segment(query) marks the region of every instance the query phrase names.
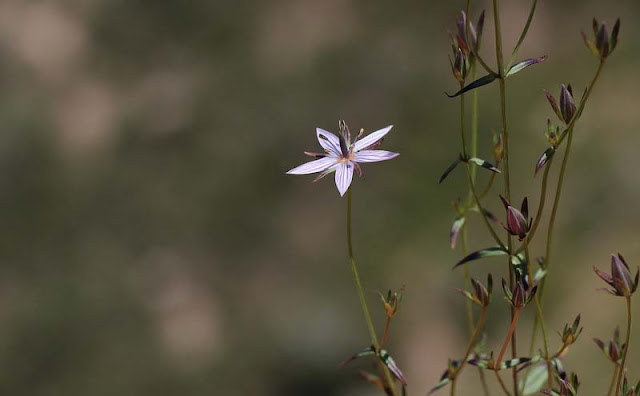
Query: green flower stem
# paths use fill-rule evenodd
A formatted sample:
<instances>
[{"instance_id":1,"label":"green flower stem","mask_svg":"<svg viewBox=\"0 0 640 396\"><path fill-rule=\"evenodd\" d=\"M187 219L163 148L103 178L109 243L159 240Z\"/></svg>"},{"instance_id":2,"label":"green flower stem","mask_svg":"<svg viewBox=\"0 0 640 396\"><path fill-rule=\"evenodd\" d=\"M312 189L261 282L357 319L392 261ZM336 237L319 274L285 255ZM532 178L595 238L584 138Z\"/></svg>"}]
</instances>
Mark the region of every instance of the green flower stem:
<instances>
[{"instance_id":1,"label":"green flower stem","mask_svg":"<svg viewBox=\"0 0 640 396\"><path fill-rule=\"evenodd\" d=\"M504 382L500 376L498 371L494 371L495 374L499 384L506 396L511 396L511 394L507 388Z\"/></svg>"},{"instance_id":2,"label":"green flower stem","mask_svg":"<svg viewBox=\"0 0 640 396\"><path fill-rule=\"evenodd\" d=\"M466 7L466 39L472 52L474 56L480 63L487 73L492 74L498 74L491 69L482 58L477 51L477 48L474 46L469 33L470 29L470 16L471 0L467 0Z\"/></svg>"},{"instance_id":3,"label":"green flower stem","mask_svg":"<svg viewBox=\"0 0 640 396\"><path fill-rule=\"evenodd\" d=\"M486 316L486 312L487 310L486 306L483 306L481 313L472 335L460 365L451 375L451 388L450 395L453 396L455 395L455 389L456 381L457 377L462 370L465 366L468 358L472 350L475 345L483 327Z\"/></svg>"},{"instance_id":4,"label":"green flower stem","mask_svg":"<svg viewBox=\"0 0 640 396\"><path fill-rule=\"evenodd\" d=\"M510 170L509 147L509 135L507 126L506 103L505 73L503 61L502 40L500 17L498 4L498 0L493 0L493 6L495 37L496 57L499 80L500 102L502 125L502 132L504 147L504 182L505 188L504 192L507 200L511 201ZM510 252L507 263L510 285L513 288L514 276L513 269L511 263L512 241L511 235L508 235L507 244L508 252ZM513 358L517 356L516 330L514 329L511 336L511 349ZM512 368L513 388L514 396L518 396L518 383L517 379L518 375L516 368ZM511 312L512 321L517 318L517 312L512 307Z\"/></svg>"},{"instance_id":5,"label":"green flower stem","mask_svg":"<svg viewBox=\"0 0 640 396\"><path fill-rule=\"evenodd\" d=\"M552 372L550 356L549 352L547 332L542 310L537 293L534 297L534 302L536 307L537 315L536 317L541 324L542 324L543 344L547 369L547 384L550 389L552 386ZM529 249L526 237L523 242L525 257L527 264L528 270L529 284L532 285L533 284L534 276L532 268L532 263L530 259ZM526 384L526 375L524 381Z\"/></svg>"},{"instance_id":6,"label":"green flower stem","mask_svg":"<svg viewBox=\"0 0 640 396\"><path fill-rule=\"evenodd\" d=\"M466 164L468 180L468 183L479 211L491 235L495 241L502 249L506 251L510 251L501 240L493 228L489 221L485 211L482 206L471 177L470 165Z\"/></svg>"},{"instance_id":7,"label":"green flower stem","mask_svg":"<svg viewBox=\"0 0 640 396\"><path fill-rule=\"evenodd\" d=\"M626 295L627 317L627 324L626 335L625 346L623 351L621 364L619 370L616 388L616 395L619 395L625 368L625 364L628 353L630 340L632 322L631 305L631 297Z\"/></svg>"},{"instance_id":8,"label":"green flower stem","mask_svg":"<svg viewBox=\"0 0 640 396\"><path fill-rule=\"evenodd\" d=\"M474 90L472 94L471 135L471 157L477 157L478 125L478 91ZM471 337L474 337L474 318L471 300L465 299L468 325ZM467 225L465 221L462 231L462 249L463 257L466 257L468 253L467 242ZM489 396L489 391L484 372L481 368L477 368L483 390L485 396ZM464 286L471 288L470 273L468 266L464 266L463 270ZM471 64L471 77L474 82L477 75L477 69L475 59ZM470 207L473 200L473 194L469 188L467 196L467 201L466 208ZM476 177L476 167L471 167L471 182L475 187ZM461 108L461 129L464 129L464 112ZM455 388L455 383L453 383L451 388ZM492 173L493 179L496 173ZM462 135L464 138L464 131ZM460 96L464 97L464 94Z\"/></svg>"},{"instance_id":9,"label":"green flower stem","mask_svg":"<svg viewBox=\"0 0 640 396\"><path fill-rule=\"evenodd\" d=\"M575 115L563 133L559 141L558 146L562 144L564 138L568 136L568 140L559 175L551 215L547 232L545 258L545 270L548 270L551 259L552 238L556 215L559 205L565 173L572 142L574 127L581 114L600 75L605 62L605 60L601 60L594 76L591 81ZM543 197L547 187L547 177L553 158L546 164L542 185L541 196L541 206L544 202ZM544 306L544 296L546 281L548 277L548 273L540 283L538 291L539 300L542 307ZM532 339L530 346L530 354L533 350L533 347L537 333L539 323L536 317L533 324ZM527 240L530 242L533 236L532 232ZM534 224L533 232L538 228Z\"/></svg>"},{"instance_id":10,"label":"green flower stem","mask_svg":"<svg viewBox=\"0 0 640 396\"><path fill-rule=\"evenodd\" d=\"M501 363L510 340L512 340L512 336L515 331L517 327L517 324L522 308L514 308L514 317L511 323L506 337L497 359L495 362L495 368L499 367Z\"/></svg>"},{"instance_id":11,"label":"green flower stem","mask_svg":"<svg viewBox=\"0 0 640 396\"><path fill-rule=\"evenodd\" d=\"M357 291L366 323L368 328L372 344L376 350L376 352L380 352L380 347L373 323L369 311L364 294L357 268L353 252L352 233L352 188L349 188L347 192L347 239L349 259L356 286ZM386 365L381 364L382 370L389 389L393 396L397 396L392 377Z\"/></svg>"},{"instance_id":12,"label":"green flower stem","mask_svg":"<svg viewBox=\"0 0 640 396\"><path fill-rule=\"evenodd\" d=\"M611 396L614 389L614 387L616 384L617 376L619 367L616 362L615 364L614 362L614 369L611 380L609 388L607 394L607 396Z\"/></svg>"}]
</instances>

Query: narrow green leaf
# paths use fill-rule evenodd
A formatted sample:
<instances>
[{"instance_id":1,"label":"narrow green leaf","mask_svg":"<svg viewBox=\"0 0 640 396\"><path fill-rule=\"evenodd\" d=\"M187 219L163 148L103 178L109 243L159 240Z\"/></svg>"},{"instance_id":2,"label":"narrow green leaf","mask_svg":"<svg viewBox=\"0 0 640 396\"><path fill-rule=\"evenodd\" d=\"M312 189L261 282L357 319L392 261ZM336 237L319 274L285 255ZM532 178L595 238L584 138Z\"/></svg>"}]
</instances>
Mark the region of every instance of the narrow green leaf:
<instances>
[{"instance_id":1,"label":"narrow green leaf","mask_svg":"<svg viewBox=\"0 0 640 396\"><path fill-rule=\"evenodd\" d=\"M545 55L540 57L528 59L515 64L505 73L505 77L508 77L517 73L528 67L538 63L540 63L546 60L547 56Z\"/></svg>"},{"instance_id":2,"label":"narrow green leaf","mask_svg":"<svg viewBox=\"0 0 640 396\"><path fill-rule=\"evenodd\" d=\"M460 231L465 223L466 219L466 217L462 216L464 217L460 217L455 220L450 231L450 243L451 249L455 249L458 236Z\"/></svg>"},{"instance_id":3,"label":"narrow green leaf","mask_svg":"<svg viewBox=\"0 0 640 396\"><path fill-rule=\"evenodd\" d=\"M547 368L546 363L542 363L535 366L536 367L531 368L527 375L520 379L519 384L520 393L525 396L532 395L537 393L547 384L548 372Z\"/></svg>"},{"instance_id":4,"label":"narrow green leaf","mask_svg":"<svg viewBox=\"0 0 640 396\"><path fill-rule=\"evenodd\" d=\"M500 367L497 369L499 370L512 368L519 365L527 363L528 363L532 360L529 358L523 357L521 358L516 358L504 361L500 363Z\"/></svg>"},{"instance_id":5,"label":"narrow green leaf","mask_svg":"<svg viewBox=\"0 0 640 396\"><path fill-rule=\"evenodd\" d=\"M541 156L538 160L535 169L534 176L543 168L556 151L554 147L549 147Z\"/></svg>"},{"instance_id":6,"label":"narrow green leaf","mask_svg":"<svg viewBox=\"0 0 640 396\"><path fill-rule=\"evenodd\" d=\"M375 349L373 346L371 346L355 354L340 364L341 368L342 367L348 364L352 361L359 358L369 356L373 356L376 354Z\"/></svg>"},{"instance_id":7,"label":"narrow green leaf","mask_svg":"<svg viewBox=\"0 0 640 396\"><path fill-rule=\"evenodd\" d=\"M457 263L454 267L454 269L459 266L471 261L487 257L506 255L508 254L506 250L499 246L494 246L474 252L465 257Z\"/></svg>"},{"instance_id":8,"label":"narrow green leaf","mask_svg":"<svg viewBox=\"0 0 640 396\"><path fill-rule=\"evenodd\" d=\"M518 51L526 36L530 27L537 5L537 0L533 0L531 8L529 12L528 17L522 32L512 52L511 59L509 63L510 65L514 61Z\"/></svg>"},{"instance_id":9,"label":"narrow green leaf","mask_svg":"<svg viewBox=\"0 0 640 396\"><path fill-rule=\"evenodd\" d=\"M501 171L493 165L486 161L482 159L476 157L472 157L467 160L467 162L470 162L489 170L496 173L501 173Z\"/></svg>"},{"instance_id":10,"label":"narrow green leaf","mask_svg":"<svg viewBox=\"0 0 640 396\"><path fill-rule=\"evenodd\" d=\"M385 365L403 385L407 385L406 379L401 371L392 358L386 350L380 350L380 358Z\"/></svg>"},{"instance_id":11,"label":"narrow green leaf","mask_svg":"<svg viewBox=\"0 0 640 396\"><path fill-rule=\"evenodd\" d=\"M489 74L482 77L472 82L454 94L450 95L445 92L446 95L451 98L456 97L466 92L480 87L489 84L495 80L498 76L495 74Z\"/></svg>"},{"instance_id":12,"label":"narrow green leaf","mask_svg":"<svg viewBox=\"0 0 640 396\"><path fill-rule=\"evenodd\" d=\"M461 161L461 159L459 156L444 172L441 176L439 180L439 183L442 183L447 177L456 167Z\"/></svg>"}]
</instances>

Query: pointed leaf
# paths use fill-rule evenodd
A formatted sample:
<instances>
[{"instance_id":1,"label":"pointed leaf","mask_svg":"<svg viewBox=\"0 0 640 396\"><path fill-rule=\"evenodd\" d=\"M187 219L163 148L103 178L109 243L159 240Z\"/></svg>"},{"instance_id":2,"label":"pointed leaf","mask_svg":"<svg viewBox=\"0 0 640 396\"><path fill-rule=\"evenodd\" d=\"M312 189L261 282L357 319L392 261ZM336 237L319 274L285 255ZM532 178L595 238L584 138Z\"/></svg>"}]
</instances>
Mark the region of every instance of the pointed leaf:
<instances>
[{"instance_id":1,"label":"pointed leaf","mask_svg":"<svg viewBox=\"0 0 640 396\"><path fill-rule=\"evenodd\" d=\"M507 369L515 367L521 364L523 364L528 363L531 359L529 358L524 357L520 358L516 358L504 361L500 363L500 367L498 367L498 370Z\"/></svg>"},{"instance_id":2,"label":"pointed leaf","mask_svg":"<svg viewBox=\"0 0 640 396\"><path fill-rule=\"evenodd\" d=\"M457 219L454 222L450 231L450 243L451 249L455 249L456 244L459 233L465 223L466 219L466 217L461 217Z\"/></svg>"},{"instance_id":3,"label":"pointed leaf","mask_svg":"<svg viewBox=\"0 0 640 396\"><path fill-rule=\"evenodd\" d=\"M451 380L447 377L449 376L444 376L444 378L442 378L438 384L437 384L429 391L428 395L429 395L442 388L447 385L450 381ZM448 370L445 374L445 375L448 374Z\"/></svg>"},{"instance_id":4,"label":"pointed leaf","mask_svg":"<svg viewBox=\"0 0 640 396\"><path fill-rule=\"evenodd\" d=\"M359 358L369 356L373 356L376 354L375 349L373 346L371 346L355 354L340 364L340 368L348 364L352 361Z\"/></svg>"},{"instance_id":5,"label":"pointed leaf","mask_svg":"<svg viewBox=\"0 0 640 396\"><path fill-rule=\"evenodd\" d=\"M542 169L553 155L555 153L555 149L553 147L549 147L541 156L538 160L535 169L534 176Z\"/></svg>"},{"instance_id":6,"label":"pointed leaf","mask_svg":"<svg viewBox=\"0 0 640 396\"><path fill-rule=\"evenodd\" d=\"M480 87L489 84L495 80L498 76L495 74L489 74L482 77L472 82L464 87L453 95L445 94L451 98L456 97L466 92Z\"/></svg>"},{"instance_id":7,"label":"pointed leaf","mask_svg":"<svg viewBox=\"0 0 640 396\"><path fill-rule=\"evenodd\" d=\"M403 374L396 364L395 362L386 350L380 350L380 358L387 367L394 375L403 385L407 385L407 382Z\"/></svg>"},{"instance_id":8,"label":"pointed leaf","mask_svg":"<svg viewBox=\"0 0 640 396\"><path fill-rule=\"evenodd\" d=\"M617 45L618 40L618 36L620 28L620 20L618 17L615 24L611 34L610 43L610 54L614 50Z\"/></svg>"},{"instance_id":9,"label":"pointed leaf","mask_svg":"<svg viewBox=\"0 0 640 396\"><path fill-rule=\"evenodd\" d=\"M455 268L468 262L471 261L487 257L498 256L503 255L507 255L507 251L503 248L499 246L494 246L474 252L465 257L457 263L454 267Z\"/></svg>"},{"instance_id":10,"label":"pointed leaf","mask_svg":"<svg viewBox=\"0 0 640 396\"><path fill-rule=\"evenodd\" d=\"M501 173L501 171L497 168L488 162L476 157L472 157L467 160L467 162L470 162L489 170L496 173Z\"/></svg>"},{"instance_id":11,"label":"pointed leaf","mask_svg":"<svg viewBox=\"0 0 640 396\"><path fill-rule=\"evenodd\" d=\"M536 365L530 370L527 375L520 379L519 383L520 393L525 396L535 394L541 390L543 386L547 384L548 373L546 363Z\"/></svg>"},{"instance_id":12,"label":"pointed leaf","mask_svg":"<svg viewBox=\"0 0 640 396\"><path fill-rule=\"evenodd\" d=\"M383 390L384 390L384 384L382 380L379 376L376 375L363 370L359 371L360 376L361 376L370 383L377 387L378 389Z\"/></svg>"},{"instance_id":13,"label":"pointed leaf","mask_svg":"<svg viewBox=\"0 0 640 396\"><path fill-rule=\"evenodd\" d=\"M447 177L456 167L461 161L461 159L459 156L444 172L440 178L438 183L442 183Z\"/></svg>"},{"instance_id":14,"label":"pointed leaf","mask_svg":"<svg viewBox=\"0 0 640 396\"><path fill-rule=\"evenodd\" d=\"M535 64L540 63L546 60L547 56L545 55L540 57L528 59L515 64L506 72L505 77L508 77L521 71L526 68Z\"/></svg>"}]
</instances>

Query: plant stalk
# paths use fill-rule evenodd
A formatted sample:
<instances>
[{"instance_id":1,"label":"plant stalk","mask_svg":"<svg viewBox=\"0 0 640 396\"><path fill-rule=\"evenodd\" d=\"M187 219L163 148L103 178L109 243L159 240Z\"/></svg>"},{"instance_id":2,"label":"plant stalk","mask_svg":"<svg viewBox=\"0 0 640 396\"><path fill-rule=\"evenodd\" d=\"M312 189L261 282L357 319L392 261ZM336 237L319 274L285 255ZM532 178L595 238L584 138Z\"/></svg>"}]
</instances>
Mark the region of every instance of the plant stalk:
<instances>
[{"instance_id":1,"label":"plant stalk","mask_svg":"<svg viewBox=\"0 0 640 396\"><path fill-rule=\"evenodd\" d=\"M376 350L376 354L380 352L380 347L373 323L369 312L356 264L353 252L352 233L352 188L349 188L347 192L347 237L348 251L351 268L354 278L358 295L365 320L368 329L372 344ZM391 392L392 396L397 396L392 377L386 365L380 364L389 389Z\"/></svg>"},{"instance_id":2,"label":"plant stalk","mask_svg":"<svg viewBox=\"0 0 640 396\"><path fill-rule=\"evenodd\" d=\"M626 339L621 364L619 370L616 388L616 395L620 395L620 390L625 369L625 364L628 353L631 331L632 322L631 305L631 296L626 296L627 316L627 320Z\"/></svg>"}]
</instances>

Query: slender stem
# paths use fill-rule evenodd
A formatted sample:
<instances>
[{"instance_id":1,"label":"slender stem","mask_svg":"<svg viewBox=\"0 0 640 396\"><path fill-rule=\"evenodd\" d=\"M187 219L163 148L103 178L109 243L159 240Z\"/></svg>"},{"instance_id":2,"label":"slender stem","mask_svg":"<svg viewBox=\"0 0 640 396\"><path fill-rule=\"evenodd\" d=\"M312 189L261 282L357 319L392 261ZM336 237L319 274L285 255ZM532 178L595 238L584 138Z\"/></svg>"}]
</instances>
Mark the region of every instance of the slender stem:
<instances>
[{"instance_id":1,"label":"slender stem","mask_svg":"<svg viewBox=\"0 0 640 396\"><path fill-rule=\"evenodd\" d=\"M504 244L499 237L493 228L489 221L485 211L483 208L479 198L476 191L475 187L471 178L470 166L468 163L466 166L467 169L468 183L476 204L481 215L491 235L496 242L502 249L506 251L510 251Z\"/></svg>"},{"instance_id":2,"label":"slender stem","mask_svg":"<svg viewBox=\"0 0 640 396\"><path fill-rule=\"evenodd\" d=\"M537 212L533 222L532 227L527 237L527 244L530 243L538 228L546 202L546 194L548 179L548 177L554 157L552 156L548 161L546 165L545 170L543 174L542 184L540 193L539 204Z\"/></svg>"},{"instance_id":3,"label":"slender stem","mask_svg":"<svg viewBox=\"0 0 640 396\"><path fill-rule=\"evenodd\" d=\"M453 396L455 393L456 378L465 366L468 358L471 352L477 341L477 339L484 325L484 320L485 322L487 308L483 305L482 311L479 318L465 352L460 365L451 375L451 381L452 381L450 394Z\"/></svg>"},{"instance_id":4,"label":"slender stem","mask_svg":"<svg viewBox=\"0 0 640 396\"><path fill-rule=\"evenodd\" d=\"M511 394L504 383L501 377L500 376L498 371L494 371L494 372L502 390L504 391L505 395L510 396L511 396Z\"/></svg>"},{"instance_id":5,"label":"slender stem","mask_svg":"<svg viewBox=\"0 0 640 396\"><path fill-rule=\"evenodd\" d=\"M356 288L365 320L368 328L372 344L376 350L376 352L380 352L380 348L375 330L366 301L357 268L353 252L352 233L352 188L349 188L347 192L347 239L349 258L356 286ZM391 376L387 367L383 364L381 364L384 376L392 395L396 396L396 391Z\"/></svg>"},{"instance_id":6,"label":"slender stem","mask_svg":"<svg viewBox=\"0 0 640 396\"><path fill-rule=\"evenodd\" d=\"M465 307L467 319L469 330L470 335L472 335L474 330L474 318L473 314L472 303L469 299L465 299ZM468 255L467 242L467 229L465 224L462 231L462 254L464 258ZM470 273L468 266L464 266L463 271L463 283L465 288L471 288Z\"/></svg>"},{"instance_id":7,"label":"slender stem","mask_svg":"<svg viewBox=\"0 0 640 396\"><path fill-rule=\"evenodd\" d=\"M497 174L493 172L492 172L485 188L480 194L478 199L482 199L488 194L492 187L495 180Z\"/></svg>"},{"instance_id":8,"label":"slender stem","mask_svg":"<svg viewBox=\"0 0 640 396\"><path fill-rule=\"evenodd\" d=\"M471 132L471 157L477 157L478 135L478 90L473 90L472 97ZM474 333L473 324L474 320L471 300L465 299L466 303L468 323L472 338ZM489 396L489 390L487 385L484 371L478 367L477 369L483 390L485 396ZM463 229L462 242L462 246L464 257L468 254L467 243L467 225L465 224ZM469 269L467 265L463 270L463 275L465 279L465 285L471 288ZM471 72L472 80L475 81L477 74L477 65L474 58L471 64ZM477 167L471 167L471 182L475 187ZM473 194L469 189L467 197L467 208L470 207L473 198ZM492 173L491 179L495 178L495 173Z\"/></svg>"},{"instance_id":9,"label":"slender stem","mask_svg":"<svg viewBox=\"0 0 640 396\"><path fill-rule=\"evenodd\" d=\"M468 158L467 153L466 141L465 134L465 96L463 93L460 97L460 128L462 147L463 158ZM460 83L460 88L462 89L464 83Z\"/></svg>"},{"instance_id":10,"label":"slender stem","mask_svg":"<svg viewBox=\"0 0 640 396\"><path fill-rule=\"evenodd\" d=\"M502 131L504 146L504 180L505 188L504 192L507 200L511 201L510 171L509 148L509 135L507 125L506 102L505 72L503 63L502 40L500 17L498 4L498 0L493 0L494 25L495 31L496 60L498 69L502 126ZM518 374L515 366L512 370L513 386L514 395L518 396L518 383L517 378ZM511 342L512 356L516 357L517 353L516 332L513 330ZM512 287L514 278L511 262L511 253L507 262L510 284ZM509 252L512 252L512 240L511 235L508 235L507 246ZM512 306L511 312L512 320L516 318L516 313Z\"/></svg>"},{"instance_id":11,"label":"slender stem","mask_svg":"<svg viewBox=\"0 0 640 396\"><path fill-rule=\"evenodd\" d=\"M546 250L544 259L545 261L545 270L548 270L551 257L551 245L553 229L557 210L559 204L566 166L568 159L568 153L571 147L574 126L579 118L600 75L605 61L601 60L594 76L591 81L576 113L559 140L558 146L561 145L565 137L569 137L559 176L550 219L547 234ZM543 192L546 192L548 178L547 178L553 158L552 156L545 168L545 172L543 178L541 196L541 207L544 203L544 197ZM538 291L539 300L542 307L544 305L544 295L546 283L549 274L542 279ZM531 346L536 338L539 324L536 317L533 326ZM537 227L538 219L539 215L537 215L528 240L530 242ZM530 352L533 352L531 347Z\"/></svg>"},{"instance_id":12,"label":"slender stem","mask_svg":"<svg viewBox=\"0 0 640 396\"><path fill-rule=\"evenodd\" d=\"M388 338L389 330L391 322L391 317L387 316L383 333L380 343L380 349L382 349L386 343L386 342Z\"/></svg>"},{"instance_id":13,"label":"slender stem","mask_svg":"<svg viewBox=\"0 0 640 396\"><path fill-rule=\"evenodd\" d=\"M495 369L499 368L500 364L501 363L507 347L509 343L512 338L512 336L516 329L518 320L521 312L521 308L514 308L514 319L512 320L506 337L497 360L496 359L495 365Z\"/></svg>"},{"instance_id":14,"label":"slender stem","mask_svg":"<svg viewBox=\"0 0 640 396\"><path fill-rule=\"evenodd\" d=\"M477 51L478 50L471 39L470 34L470 16L471 0L467 0L466 7L466 37L467 41L475 59L477 59L483 68L490 74L498 74L491 69L482 58Z\"/></svg>"},{"instance_id":15,"label":"slender stem","mask_svg":"<svg viewBox=\"0 0 640 396\"><path fill-rule=\"evenodd\" d=\"M619 367L616 362L615 364L614 362L614 369L611 380L609 388L607 394L607 396L611 396L614 389L615 384L616 386L616 381Z\"/></svg>"},{"instance_id":16,"label":"slender stem","mask_svg":"<svg viewBox=\"0 0 640 396\"><path fill-rule=\"evenodd\" d=\"M509 69L515 60L517 53L527 34L535 12L537 5L538 0L533 0L531 8L529 12L527 20L519 39L516 45L513 50L507 69Z\"/></svg>"},{"instance_id":17,"label":"slender stem","mask_svg":"<svg viewBox=\"0 0 640 396\"><path fill-rule=\"evenodd\" d=\"M626 358L627 358L629 346L631 331L632 318L631 311L631 300L630 296L626 296L627 314L627 321L626 338L625 345L622 356L622 360L619 371L618 376L616 388L616 395L620 394L620 388L622 383L622 379L624 375Z\"/></svg>"},{"instance_id":18,"label":"slender stem","mask_svg":"<svg viewBox=\"0 0 640 396\"><path fill-rule=\"evenodd\" d=\"M547 383L550 389L552 386L552 371L548 345L548 341L545 323L541 306L537 294L534 297L534 301L536 308L537 314L537 318L542 325L543 341L544 350L547 369ZM523 242L525 257L527 263L529 280L530 285L534 284L533 283L534 276L532 268L532 263L530 259L529 249L526 237ZM525 384L526 382L526 376L525 378Z\"/></svg>"}]
</instances>

